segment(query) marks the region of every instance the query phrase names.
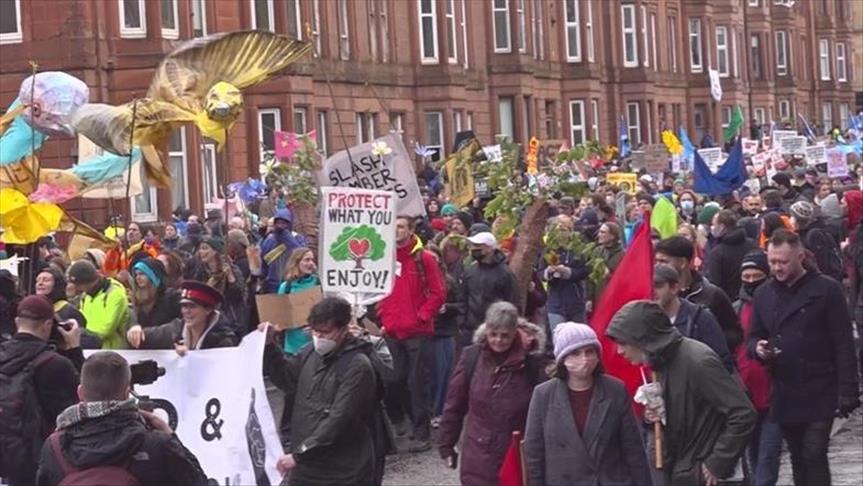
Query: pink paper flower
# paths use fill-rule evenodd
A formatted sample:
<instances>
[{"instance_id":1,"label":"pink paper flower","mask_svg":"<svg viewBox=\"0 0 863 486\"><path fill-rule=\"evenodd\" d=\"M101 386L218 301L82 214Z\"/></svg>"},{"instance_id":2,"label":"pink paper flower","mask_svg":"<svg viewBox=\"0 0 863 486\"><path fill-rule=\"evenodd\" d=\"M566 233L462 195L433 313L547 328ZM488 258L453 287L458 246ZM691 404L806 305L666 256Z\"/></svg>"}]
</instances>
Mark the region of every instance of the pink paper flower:
<instances>
[{"instance_id":1,"label":"pink paper flower","mask_svg":"<svg viewBox=\"0 0 863 486\"><path fill-rule=\"evenodd\" d=\"M63 186L47 183L40 183L36 190L29 195L28 198L31 202L54 203L63 203L77 196L77 189L73 186Z\"/></svg>"}]
</instances>

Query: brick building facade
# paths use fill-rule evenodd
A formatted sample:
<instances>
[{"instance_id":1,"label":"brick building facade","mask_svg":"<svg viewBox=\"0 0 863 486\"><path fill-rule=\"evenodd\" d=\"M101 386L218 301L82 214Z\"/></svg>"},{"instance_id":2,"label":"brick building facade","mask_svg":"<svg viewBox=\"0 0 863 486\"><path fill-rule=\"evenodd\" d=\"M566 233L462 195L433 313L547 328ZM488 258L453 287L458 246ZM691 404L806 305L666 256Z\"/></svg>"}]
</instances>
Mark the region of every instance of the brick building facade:
<instances>
[{"instance_id":1,"label":"brick building facade","mask_svg":"<svg viewBox=\"0 0 863 486\"><path fill-rule=\"evenodd\" d=\"M285 74L245 93L245 113L234 127L225 151L220 154L191 126L175 134L169 156L175 183L171 190L148 191L134 203L136 220L165 220L176 205L202 212L203 202L217 193L217 184L256 175L263 146L272 146L272 130L306 131L316 128L321 148L328 153L390 131L400 132L407 143L417 140L448 153L456 131L472 128L484 142L502 133L522 142L532 135L545 139L617 141L619 118L626 118L633 142L658 143L660 129L685 124L696 144L706 132L718 141L736 103L760 123L795 119L798 112L817 124L840 125L856 107L851 83L860 84L853 20L863 5L851 0L419 0L1 0L0 5L0 105L8 106L35 59L41 70L64 70L83 79L91 87L91 101L119 104L144 95L158 60L182 40L215 32L257 28L313 39L318 54L290 67ZM41 152L49 166L70 166L76 153L74 140L53 140ZM106 200L71 201L72 210L95 225L103 224L109 211ZM711 100L707 69L711 67L720 70L724 95L720 104Z\"/></svg>"}]
</instances>

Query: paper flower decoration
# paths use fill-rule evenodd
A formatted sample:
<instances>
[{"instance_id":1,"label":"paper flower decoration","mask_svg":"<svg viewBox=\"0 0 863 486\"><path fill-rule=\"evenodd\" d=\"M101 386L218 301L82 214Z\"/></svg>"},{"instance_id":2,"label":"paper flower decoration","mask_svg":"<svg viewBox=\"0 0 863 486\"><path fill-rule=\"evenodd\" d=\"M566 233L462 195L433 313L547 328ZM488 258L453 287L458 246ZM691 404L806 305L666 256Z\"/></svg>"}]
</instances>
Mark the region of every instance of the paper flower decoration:
<instances>
[{"instance_id":1,"label":"paper flower decoration","mask_svg":"<svg viewBox=\"0 0 863 486\"><path fill-rule=\"evenodd\" d=\"M669 152L673 155L678 155L683 152L683 147L678 139L673 132L669 130L666 130L661 133L662 140Z\"/></svg>"},{"instance_id":2,"label":"paper flower decoration","mask_svg":"<svg viewBox=\"0 0 863 486\"><path fill-rule=\"evenodd\" d=\"M270 159L263 162L259 165L259 171L262 178L265 179L270 175L274 168L279 162L275 159Z\"/></svg>"},{"instance_id":3,"label":"paper flower decoration","mask_svg":"<svg viewBox=\"0 0 863 486\"><path fill-rule=\"evenodd\" d=\"M376 141L372 143L372 147L371 152L373 155L381 157L392 153L392 149L389 147L385 141Z\"/></svg>"},{"instance_id":4,"label":"paper flower decoration","mask_svg":"<svg viewBox=\"0 0 863 486\"><path fill-rule=\"evenodd\" d=\"M54 72L41 72L27 78L22 82L19 92L19 100L29 107L23 112L24 119L35 129L49 136L74 136L75 132L70 125L72 115L89 100L89 89L85 83L79 79L66 73L53 71Z\"/></svg>"},{"instance_id":5,"label":"paper flower decoration","mask_svg":"<svg viewBox=\"0 0 863 486\"><path fill-rule=\"evenodd\" d=\"M25 244L32 243L50 232L57 230L64 214L63 210L55 204L45 203L31 203L25 195L16 189L7 188L0 190L0 226L4 227L5 231L2 235L2 241L9 244Z\"/></svg>"},{"instance_id":6,"label":"paper flower decoration","mask_svg":"<svg viewBox=\"0 0 863 486\"><path fill-rule=\"evenodd\" d=\"M419 156L424 158L431 157L435 152L435 150L429 148L428 146L417 143L414 144L414 150L415 154Z\"/></svg>"},{"instance_id":7,"label":"paper flower decoration","mask_svg":"<svg viewBox=\"0 0 863 486\"><path fill-rule=\"evenodd\" d=\"M78 190L75 185L60 185L49 183L41 182L36 190L30 194L28 198L31 202L38 203L63 203L77 196Z\"/></svg>"},{"instance_id":8,"label":"paper flower decoration","mask_svg":"<svg viewBox=\"0 0 863 486\"><path fill-rule=\"evenodd\" d=\"M296 134L292 132L286 132L278 131L274 133L275 154L278 159L290 159L298 149L302 148L302 142Z\"/></svg>"}]
</instances>

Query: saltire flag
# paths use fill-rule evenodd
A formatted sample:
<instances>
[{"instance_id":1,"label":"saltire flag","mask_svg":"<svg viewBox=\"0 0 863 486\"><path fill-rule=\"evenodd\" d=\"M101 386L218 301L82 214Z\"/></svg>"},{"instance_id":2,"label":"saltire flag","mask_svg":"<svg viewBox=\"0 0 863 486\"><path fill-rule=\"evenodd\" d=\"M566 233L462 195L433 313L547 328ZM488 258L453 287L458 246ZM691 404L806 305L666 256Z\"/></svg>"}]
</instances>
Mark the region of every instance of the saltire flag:
<instances>
[{"instance_id":1,"label":"saltire flag","mask_svg":"<svg viewBox=\"0 0 863 486\"><path fill-rule=\"evenodd\" d=\"M817 137L812 128L808 122L802 114L798 112L798 119L802 122L804 129L805 135L810 142L814 142ZM824 129L829 130L829 127Z\"/></svg>"},{"instance_id":2,"label":"saltire flag","mask_svg":"<svg viewBox=\"0 0 863 486\"><path fill-rule=\"evenodd\" d=\"M710 169L700 155L696 152L694 164L694 189L697 194L722 195L729 194L744 184L747 179L742 148L742 143L739 139L732 149L726 161L715 174L711 173Z\"/></svg>"},{"instance_id":3,"label":"saltire flag","mask_svg":"<svg viewBox=\"0 0 863 486\"><path fill-rule=\"evenodd\" d=\"M631 154L631 147L629 138L628 133L628 125L626 121L625 117L621 116L619 126L619 148L620 146L619 155L620 159L623 159L627 157Z\"/></svg>"}]
</instances>

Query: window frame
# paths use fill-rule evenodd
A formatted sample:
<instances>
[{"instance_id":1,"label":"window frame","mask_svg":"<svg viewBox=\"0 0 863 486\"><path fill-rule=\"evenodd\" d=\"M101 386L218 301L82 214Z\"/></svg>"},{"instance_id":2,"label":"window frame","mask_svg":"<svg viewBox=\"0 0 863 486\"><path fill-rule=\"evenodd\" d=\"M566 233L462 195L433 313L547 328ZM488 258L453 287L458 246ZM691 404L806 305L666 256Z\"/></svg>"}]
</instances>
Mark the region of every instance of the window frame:
<instances>
[{"instance_id":1,"label":"window frame","mask_svg":"<svg viewBox=\"0 0 863 486\"><path fill-rule=\"evenodd\" d=\"M293 107L292 114L292 121L294 132L298 135L303 135L309 132L308 123L308 107L303 105L298 105ZM297 127L298 116L301 118L302 127L300 128Z\"/></svg>"},{"instance_id":2,"label":"window frame","mask_svg":"<svg viewBox=\"0 0 863 486\"><path fill-rule=\"evenodd\" d=\"M730 121L732 116L732 107L724 104L721 108L721 128L725 129L730 125Z\"/></svg>"},{"instance_id":3,"label":"window frame","mask_svg":"<svg viewBox=\"0 0 863 486\"><path fill-rule=\"evenodd\" d=\"M767 120L766 115L766 109L763 107L754 107L754 116L758 125L761 126L765 125Z\"/></svg>"},{"instance_id":4,"label":"window frame","mask_svg":"<svg viewBox=\"0 0 863 486\"><path fill-rule=\"evenodd\" d=\"M315 48L313 53L314 57L319 57L322 55L321 26L321 19L320 0L312 0L311 11L312 20L311 24L312 32L311 32Z\"/></svg>"},{"instance_id":5,"label":"window frame","mask_svg":"<svg viewBox=\"0 0 863 486\"><path fill-rule=\"evenodd\" d=\"M431 160L444 160L446 156L445 143L446 145L443 119L444 115L443 111L437 110L431 110L429 111L424 111L423 114L424 141L426 142L426 147L437 150L437 159L433 155L429 156ZM431 143L430 137L429 122L429 117L437 117L437 128L440 139L438 140L439 144Z\"/></svg>"},{"instance_id":6,"label":"window frame","mask_svg":"<svg viewBox=\"0 0 863 486\"><path fill-rule=\"evenodd\" d=\"M761 40L761 36L758 32L750 35L749 42L749 54L751 62L750 67L750 72L753 79L763 79L763 74Z\"/></svg>"},{"instance_id":7,"label":"window frame","mask_svg":"<svg viewBox=\"0 0 863 486\"><path fill-rule=\"evenodd\" d=\"M673 73L677 73L678 69L677 46L678 42L676 29L677 27L677 17L669 17L669 32L670 40L668 48L670 49L671 63L671 70Z\"/></svg>"},{"instance_id":8,"label":"window frame","mask_svg":"<svg viewBox=\"0 0 863 486\"><path fill-rule=\"evenodd\" d=\"M821 38L819 41L819 77L821 81L831 81L830 58L830 46L829 39Z\"/></svg>"},{"instance_id":9,"label":"window frame","mask_svg":"<svg viewBox=\"0 0 863 486\"><path fill-rule=\"evenodd\" d=\"M591 99L592 125L591 125L593 137L593 140L600 141L599 124L599 119L598 100L594 98L595 99Z\"/></svg>"},{"instance_id":10,"label":"window frame","mask_svg":"<svg viewBox=\"0 0 863 486\"><path fill-rule=\"evenodd\" d=\"M448 47L451 51L447 51L447 59L450 64L458 64L458 52L456 12L455 0L444 0L445 10L445 21L447 25L447 30L449 37Z\"/></svg>"},{"instance_id":11,"label":"window frame","mask_svg":"<svg viewBox=\"0 0 863 486\"><path fill-rule=\"evenodd\" d=\"M492 9L492 19L494 53L512 53L512 45L510 19L510 8L509 0L490 0ZM503 22L503 30L506 34L506 46L504 47L498 45L498 28L497 13L505 13L505 22ZM497 7L497 1L502 1L504 6L503 8Z\"/></svg>"},{"instance_id":12,"label":"window frame","mask_svg":"<svg viewBox=\"0 0 863 486\"><path fill-rule=\"evenodd\" d=\"M143 223L150 223L158 221L158 193L156 187L150 185L145 177L141 177L142 193L136 196L130 196L129 202L131 209L131 217L133 221ZM137 211L137 198L143 195L144 191L148 193L150 204L150 211Z\"/></svg>"},{"instance_id":13,"label":"window frame","mask_svg":"<svg viewBox=\"0 0 863 486\"><path fill-rule=\"evenodd\" d=\"M303 40L304 35L303 35L302 12L300 2L300 0L287 0L288 23L291 21L291 14L294 12L295 16L293 20L294 28L296 30L296 40ZM289 28L287 28L287 34L292 35ZM292 4L294 8L290 8Z\"/></svg>"},{"instance_id":14,"label":"window frame","mask_svg":"<svg viewBox=\"0 0 863 486\"><path fill-rule=\"evenodd\" d=\"M369 143L375 140L375 135L376 113L372 112L357 112L355 120L356 126L357 144Z\"/></svg>"},{"instance_id":15,"label":"window frame","mask_svg":"<svg viewBox=\"0 0 863 486\"><path fill-rule=\"evenodd\" d=\"M202 181L202 194L204 205L211 202L219 195L218 188L219 184L218 177L217 152L215 143L202 143L200 146L202 173L201 171ZM208 184L208 174L212 174L212 185Z\"/></svg>"},{"instance_id":16,"label":"window frame","mask_svg":"<svg viewBox=\"0 0 863 486\"><path fill-rule=\"evenodd\" d=\"M688 46L690 65L690 71L693 73L704 73L704 53L702 36L703 32L701 20L700 18L688 18ZM697 53L698 61L696 64L694 57ZM697 31L693 31L693 27L697 27ZM697 47L697 52L692 48ZM693 42L698 45L694 47Z\"/></svg>"},{"instance_id":17,"label":"window frame","mask_svg":"<svg viewBox=\"0 0 863 486\"><path fill-rule=\"evenodd\" d=\"M180 139L180 150L175 151L171 151L169 142L167 157L167 167L171 170L172 182L176 180L177 176L176 172L172 166L172 157L180 157L182 166L183 175L182 180L183 196L182 207L190 207L189 180L189 160L187 148L186 127L182 126L174 133L179 133ZM171 203L172 207L176 207L180 204L174 199L173 186L170 188L171 196Z\"/></svg>"},{"instance_id":18,"label":"window frame","mask_svg":"<svg viewBox=\"0 0 863 486\"><path fill-rule=\"evenodd\" d=\"M639 63L639 53L636 29L637 22L635 8L635 4L623 4L621 7L621 23L622 43L624 67L629 68L634 67L638 67ZM627 54L627 36L630 36L632 41L632 49L633 59L629 61ZM631 14L631 26L628 28L626 27L627 11Z\"/></svg>"},{"instance_id":19,"label":"window frame","mask_svg":"<svg viewBox=\"0 0 863 486\"><path fill-rule=\"evenodd\" d=\"M782 30L775 31L776 68L776 72L777 76L786 76L789 74L788 61L789 54L788 43L788 36L786 31ZM780 56L782 60L780 63Z\"/></svg>"},{"instance_id":20,"label":"window frame","mask_svg":"<svg viewBox=\"0 0 863 486\"><path fill-rule=\"evenodd\" d=\"M519 34L519 53L527 53L526 30L526 14L525 10L526 6L526 0L516 0L516 16L518 24Z\"/></svg>"},{"instance_id":21,"label":"window frame","mask_svg":"<svg viewBox=\"0 0 863 486\"><path fill-rule=\"evenodd\" d=\"M117 0L119 15L120 38L129 39L140 39L148 37L147 36L146 3L142 0L130 0L132 1L136 1L140 18L140 27L127 27L126 24L124 3L128 0Z\"/></svg>"},{"instance_id":22,"label":"window frame","mask_svg":"<svg viewBox=\"0 0 863 486\"><path fill-rule=\"evenodd\" d=\"M844 102L839 104L839 124L840 130L844 131L848 126L848 121L851 115L850 105Z\"/></svg>"},{"instance_id":23,"label":"window frame","mask_svg":"<svg viewBox=\"0 0 863 486\"><path fill-rule=\"evenodd\" d=\"M564 36L566 48L566 60L568 63L581 62L582 58L580 19L580 0L564 0L563 4L564 10ZM575 30L574 38L575 40L575 53L571 52L571 29ZM569 21L570 7L575 7L572 11L574 20Z\"/></svg>"},{"instance_id":24,"label":"window frame","mask_svg":"<svg viewBox=\"0 0 863 486\"><path fill-rule=\"evenodd\" d=\"M649 37L647 11L646 6L642 4L640 7L641 27L641 31L642 43L644 47L644 54L642 62L643 67L650 67Z\"/></svg>"},{"instance_id":25,"label":"window frame","mask_svg":"<svg viewBox=\"0 0 863 486\"><path fill-rule=\"evenodd\" d=\"M328 137L328 112L325 110L317 110L316 115L316 142L318 151L323 157L327 157L329 148Z\"/></svg>"},{"instance_id":26,"label":"window frame","mask_svg":"<svg viewBox=\"0 0 863 486\"><path fill-rule=\"evenodd\" d=\"M595 44L593 18L592 0L586 0L587 10L587 16L585 26L586 30L587 58L588 62L595 62Z\"/></svg>"},{"instance_id":27,"label":"window frame","mask_svg":"<svg viewBox=\"0 0 863 486\"><path fill-rule=\"evenodd\" d=\"M338 38L339 58L344 61L350 60L351 56L349 14L349 6L346 0L338 0L337 8L338 22Z\"/></svg>"},{"instance_id":28,"label":"window frame","mask_svg":"<svg viewBox=\"0 0 863 486\"><path fill-rule=\"evenodd\" d=\"M198 38L208 36L207 19L206 15L207 9L206 5L208 0L190 0L190 12L192 16L191 27L191 38ZM196 35L195 21L196 17L200 18L201 31L201 35ZM195 13L196 8L195 5L199 5L199 11L197 17Z\"/></svg>"},{"instance_id":29,"label":"window frame","mask_svg":"<svg viewBox=\"0 0 863 486\"><path fill-rule=\"evenodd\" d=\"M437 2L434 0L417 0L417 7L419 27L420 55L421 64L437 64L440 62L439 39L437 25L437 11L436 6ZM431 30L431 46L426 45L424 20L430 20ZM431 12L423 12L423 2L431 8ZM427 57L426 51L426 47L431 47L433 54Z\"/></svg>"},{"instance_id":30,"label":"window frame","mask_svg":"<svg viewBox=\"0 0 863 486\"><path fill-rule=\"evenodd\" d=\"M791 105L790 100L784 99L779 101L779 114L780 120L790 119L792 115L791 112Z\"/></svg>"},{"instance_id":31,"label":"window frame","mask_svg":"<svg viewBox=\"0 0 863 486\"><path fill-rule=\"evenodd\" d=\"M715 37L717 56L717 67L720 77L727 78L731 75L731 65L729 55L729 30L727 26L723 25L717 25L715 28ZM722 42L720 42L720 37L722 37Z\"/></svg>"},{"instance_id":32,"label":"window frame","mask_svg":"<svg viewBox=\"0 0 863 486\"><path fill-rule=\"evenodd\" d=\"M751 7L759 7L760 5L760 0L748 0L748 6Z\"/></svg>"},{"instance_id":33,"label":"window frame","mask_svg":"<svg viewBox=\"0 0 863 486\"><path fill-rule=\"evenodd\" d=\"M838 82L848 82L847 57L847 53L846 44L843 42L835 42L836 60L836 77ZM841 56L840 53L840 46L841 48Z\"/></svg>"},{"instance_id":34,"label":"window frame","mask_svg":"<svg viewBox=\"0 0 863 486\"><path fill-rule=\"evenodd\" d=\"M14 9L16 18L16 31L4 33L0 33L0 45L7 44L19 43L23 42L23 34L21 18L21 9L20 0L13 0Z\"/></svg>"},{"instance_id":35,"label":"window frame","mask_svg":"<svg viewBox=\"0 0 863 486\"><path fill-rule=\"evenodd\" d=\"M651 43L652 56L653 70L658 72L659 68L657 55L656 32L656 13L650 13L650 21Z\"/></svg>"},{"instance_id":36,"label":"window frame","mask_svg":"<svg viewBox=\"0 0 863 486\"><path fill-rule=\"evenodd\" d=\"M282 131L281 116L281 108L275 107L270 107L266 108L258 108L257 113L258 144L259 158L259 163L262 163L267 154L275 155L275 132ZM274 119L273 128L273 142L274 144L272 152L266 149L264 145L264 130L263 115L273 115Z\"/></svg>"},{"instance_id":37,"label":"window frame","mask_svg":"<svg viewBox=\"0 0 863 486\"><path fill-rule=\"evenodd\" d=\"M251 23L252 29L261 30L267 30L271 32L275 32L275 11L274 0L265 0L268 11L268 19L269 27L265 29L257 25L257 5L256 0L249 0L251 19Z\"/></svg>"},{"instance_id":38,"label":"window frame","mask_svg":"<svg viewBox=\"0 0 863 486\"><path fill-rule=\"evenodd\" d=\"M160 25L162 38L172 40L178 40L180 31L179 26L178 0L166 0L171 2L174 22L174 28L170 29L164 27L164 9L162 9L164 0L160 4Z\"/></svg>"},{"instance_id":39,"label":"window frame","mask_svg":"<svg viewBox=\"0 0 863 486\"><path fill-rule=\"evenodd\" d=\"M516 129L517 129L515 122L515 97L510 95L508 96L498 96L498 121L499 129L497 135L508 136L511 142L515 142ZM509 107L509 119L508 128L510 129L510 133L506 133L504 130L504 123L503 110L502 109L506 101Z\"/></svg>"},{"instance_id":40,"label":"window frame","mask_svg":"<svg viewBox=\"0 0 863 486\"><path fill-rule=\"evenodd\" d=\"M587 142L587 126L585 118L584 100L569 100L570 144L573 146ZM579 120L579 124L575 123L576 107L578 110ZM580 135L581 140L577 142L576 137L577 131Z\"/></svg>"},{"instance_id":41,"label":"window frame","mask_svg":"<svg viewBox=\"0 0 863 486\"><path fill-rule=\"evenodd\" d=\"M466 26L467 22L467 13L466 4L467 0L460 0L460 4L461 18L460 22L463 48L462 47L463 57L463 67L468 70L469 67L469 59L468 38Z\"/></svg>"},{"instance_id":42,"label":"window frame","mask_svg":"<svg viewBox=\"0 0 863 486\"><path fill-rule=\"evenodd\" d=\"M627 134L629 138L630 146L634 148L641 144L642 141L640 129L641 128L640 121L640 102L636 101L626 102ZM635 108L635 122L633 124L631 107Z\"/></svg>"},{"instance_id":43,"label":"window frame","mask_svg":"<svg viewBox=\"0 0 863 486\"><path fill-rule=\"evenodd\" d=\"M826 101L821 103L821 119L824 131L823 135L829 134L832 129L833 125L833 117L832 102ZM826 122L829 120L829 123Z\"/></svg>"}]
</instances>

